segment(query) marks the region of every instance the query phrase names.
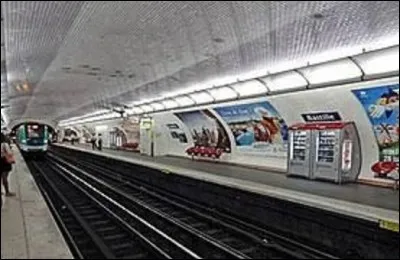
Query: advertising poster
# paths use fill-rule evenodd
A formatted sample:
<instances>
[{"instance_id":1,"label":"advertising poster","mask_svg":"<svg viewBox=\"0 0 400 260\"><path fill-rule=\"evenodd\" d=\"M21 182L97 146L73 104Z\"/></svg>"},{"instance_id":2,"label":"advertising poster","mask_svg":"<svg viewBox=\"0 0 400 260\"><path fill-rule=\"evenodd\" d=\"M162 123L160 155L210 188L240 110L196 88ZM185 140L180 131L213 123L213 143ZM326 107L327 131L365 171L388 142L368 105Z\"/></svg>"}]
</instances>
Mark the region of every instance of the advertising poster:
<instances>
[{"instance_id":1,"label":"advertising poster","mask_svg":"<svg viewBox=\"0 0 400 260\"><path fill-rule=\"evenodd\" d=\"M92 138L96 133L96 131L94 127L90 127L85 125L83 126L82 127L83 139L82 141L87 143L91 143L90 142Z\"/></svg>"},{"instance_id":2,"label":"advertising poster","mask_svg":"<svg viewBox=\"0 0 400 260\"><path fill-rule=\"evenodd\" d=\"M353 90L354 93L363 106L367 114L372 125L379 149L379 162L375 163L371 168L374 172L376 177L386 178L398 171L399 155L399 84L393 84L395 85L381 86L367 89Z\"/></svg>"},{"instance_id":3,"label":"advertising poster","mask_svg":"<svg viewBox=\"0 0 400 260\"><path fill-rule=\"evenodd\" d=\"M63 137L62 142L66 142L77 141L78 138L79 140L79 134L77 130L73 128L66 128L65 130L64 128L64 133Z\"/></svg>"},{"instance_id":4,"label":"advertising poster","mask_svg":"<svg viewBox=\"0 0 400 260\"><path fill-rule=\"evenodd\" d=\"M126 139L128 143L133 143L131 142L138 143L139 143L140 139L140 125L138 121L139 120L131 119L124 119L122 123L121 124L121 128L124 132L126 135Z\"/></svg>"},{"instance_id":5,"label":"advertising poster","mask_svg":"<svg viewBox=\"0 0 400 260\"><path fill-rule=\"evenodd\" d=\"M214 115L208 110L202 110L198 111L185 112L181 113L176 113L175 116L179 118L186 126L189 130L191 135L194 142L193 146L210 147L215 148L219 148L228 153L231 151L231 146L228 135L226 131L222 125Z\"/></svg>"},{"instance_id":6,"label":"advertising poster","mask_svg":"<svg viewBox=\"0 0 400 260\"><path fill-rule=\"evenodd\" d=\"M288 128L286 123L276 110L270 103L265 101L265 102L254 103L215 108L215 110L228 125L235 139L236 145L239 151L249 153L270 156L286 156L288 137Z\"/></svg>"},{"instance_id":7,"label":"advertising poster","mask_svg":"<svg viewBox=\"0 0 400 260\"><path fill-rule=\"evenodd\" d=\"M137 149L140 143L140 125L137 119L125 118L119 126L114 128L116 143L117 141L117 146L128 149Z\"/></svg>"}]
</instances>

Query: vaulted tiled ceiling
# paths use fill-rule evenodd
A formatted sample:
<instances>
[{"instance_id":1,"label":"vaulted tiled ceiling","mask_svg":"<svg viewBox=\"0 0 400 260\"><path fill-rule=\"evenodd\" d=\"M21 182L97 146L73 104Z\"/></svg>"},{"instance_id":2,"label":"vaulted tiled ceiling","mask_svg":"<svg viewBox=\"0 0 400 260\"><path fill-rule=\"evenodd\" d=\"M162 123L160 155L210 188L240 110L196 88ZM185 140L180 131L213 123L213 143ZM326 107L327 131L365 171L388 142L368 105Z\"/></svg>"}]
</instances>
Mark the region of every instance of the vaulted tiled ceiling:
<instances>
[{"instance_id":1,"label":"vaulted tiled ceiling","mask_svg":"<svg viewBox=\"0 0 400 260\"><path fill-rule=\"evenodd\" d=\"M373 42L391 40L399 37L399 1L292 1L229 2L203 1L199 2L157 1L110 1L1 1L1 9L4 17L5 43L6 55L2 52L2 97L9 99L10 108L8 114L12 119L31 118L55 120L83 114L98 109L100 103L109 102L127 103L169 93L217 77L229 76L261 68L270 68L282 61L306 60L325 51L369 44ZM3 65L7 68L8 84L3 84Z\"/></svg>"}]
</instances>

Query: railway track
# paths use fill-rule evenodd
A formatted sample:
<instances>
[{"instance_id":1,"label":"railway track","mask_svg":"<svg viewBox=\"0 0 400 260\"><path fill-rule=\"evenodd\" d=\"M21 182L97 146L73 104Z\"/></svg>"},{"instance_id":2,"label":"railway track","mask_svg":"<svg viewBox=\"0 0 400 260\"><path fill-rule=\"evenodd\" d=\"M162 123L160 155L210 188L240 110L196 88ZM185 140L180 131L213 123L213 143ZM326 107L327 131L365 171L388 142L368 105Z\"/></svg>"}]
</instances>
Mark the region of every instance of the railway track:
<instances>
[{"instance_id":1,"label":"railway track","mask_svg":"<svg viewBox=\"0 0 400 260\"><path fill-rule=\"evenodd\" d=\"M57 153L49 155L50 160L63 166L74 172L81 178L103 192L123 202L123 206L130 209L164 231L178 241L195 252L202 258L237 258L241 259L256 258L276 258L281 259L285 258L308 259L327 259L336 257L282 236L262 229L228 215L178 197L165 191L158 190L153 187L149 187L137 180L127 171L115 171L109 163L98 160L94 162L82 157L78 162L72 156Z\"/></svg>"},{"instance_id":2,"label":"railway track","mask_svg":"<svg viewBox=\"0 0 400 260\"><path fill-rule=\"evenodd\" d=\"M59 164L45 161L41 162L29 162L28 165L31 169L55 216L76 258L85 259L151 259L198 258L193 252L187 249L142 219L134 216L127 217L128 211L121 210L119 206L110 199L86 185L82 185L77 178Z\"/></svg>"}]
</instances>

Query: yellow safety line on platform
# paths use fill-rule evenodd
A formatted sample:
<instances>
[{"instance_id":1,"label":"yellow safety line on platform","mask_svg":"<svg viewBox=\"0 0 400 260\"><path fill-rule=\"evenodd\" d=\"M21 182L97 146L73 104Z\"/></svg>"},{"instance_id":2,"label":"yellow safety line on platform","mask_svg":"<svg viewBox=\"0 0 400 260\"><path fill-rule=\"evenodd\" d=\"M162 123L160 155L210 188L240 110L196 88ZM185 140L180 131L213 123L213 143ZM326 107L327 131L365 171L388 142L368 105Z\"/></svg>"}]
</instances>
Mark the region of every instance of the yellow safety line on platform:
<instances>
[{"instance_id":1,"label":"yellow safety line on platform","mask_svg":"<svg viewBox=\"0 0 400 260\"><path fill-rule=\"evenodd\" d=\"M389 220L379 220L379 227L383 229L385 229L396 232L398 233L399 231L399 223L394 222Z\"/></svg>"}]
</instances>

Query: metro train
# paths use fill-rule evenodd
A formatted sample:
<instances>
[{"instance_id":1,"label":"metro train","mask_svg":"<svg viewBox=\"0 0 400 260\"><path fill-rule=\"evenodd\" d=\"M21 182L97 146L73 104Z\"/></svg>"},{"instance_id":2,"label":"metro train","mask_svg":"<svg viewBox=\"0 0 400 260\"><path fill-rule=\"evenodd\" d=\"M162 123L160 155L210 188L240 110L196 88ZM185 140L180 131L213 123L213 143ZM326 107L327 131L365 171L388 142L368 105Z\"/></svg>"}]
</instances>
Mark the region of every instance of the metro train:
<instances>
[{"instance_id":1,"label":"metro train","mask_svg":"<svg viewBox=\"0 0 400 260\"><path fill-rule=\"evenodd\" d=\"M49 135L49 131L48 126L40 124L31 123L27 123L19 126L16 131L16 142L22 152L27 153L43 153L47 152L48 146Z\"/></svg>"}]
</instances>

